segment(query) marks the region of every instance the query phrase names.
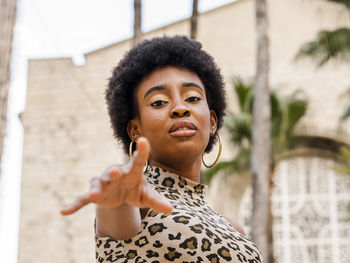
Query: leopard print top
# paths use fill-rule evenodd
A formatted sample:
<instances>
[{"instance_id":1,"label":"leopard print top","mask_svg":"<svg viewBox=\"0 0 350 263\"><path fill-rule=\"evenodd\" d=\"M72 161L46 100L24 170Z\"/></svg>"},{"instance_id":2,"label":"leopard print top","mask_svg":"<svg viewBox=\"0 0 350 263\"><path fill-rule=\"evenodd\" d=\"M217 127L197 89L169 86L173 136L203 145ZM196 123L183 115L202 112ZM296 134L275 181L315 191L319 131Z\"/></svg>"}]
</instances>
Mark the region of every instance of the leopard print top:
<instances>
[{"instance_id":1,"label":"leopard print top","mask_svg":"<svg viewBox=\"0 0 350 263\"><path fill-rule=\"evenodd\" d=\"M262 263L263 259L257 247L233 228L224 218L216 213L209 207L203 197L207 187L156 167L148 166L145 174L149 182L154 188L158 192L169 200L173 206L173 211L171 215L159 214L150 209L147 214L142 220L142 229L135 237L125 240L113 240L107 237L95 237L96 245L96 262L100 263L107 262L114 262L119 263L123 262L142 263L150 262L154 263L167 262L233 262Z\"/></svg>"}]
</instances>

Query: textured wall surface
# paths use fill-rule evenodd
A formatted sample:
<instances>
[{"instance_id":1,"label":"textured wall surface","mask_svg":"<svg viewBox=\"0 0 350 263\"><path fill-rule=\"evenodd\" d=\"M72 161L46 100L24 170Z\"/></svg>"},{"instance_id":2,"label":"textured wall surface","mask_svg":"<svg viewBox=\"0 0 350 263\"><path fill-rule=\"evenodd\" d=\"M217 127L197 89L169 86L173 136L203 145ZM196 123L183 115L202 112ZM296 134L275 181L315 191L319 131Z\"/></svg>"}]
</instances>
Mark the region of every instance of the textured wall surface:
<instances>
[{"instance_id":1,"label":"textured wall surface","mask_svg":"<svg viewBox=\"0 0 350 263\"><path fill-rule=\"evenodd\" d=\"M123 53L132 46L130 41L125 41L86 54L86 65L77 67L73 65L69 58L34 60L29 61L27 104L23 119L25 131L24 142L19 262L33 263L42 262L94 262L94 248L93 231L94 207L90 206L69 217L61 217L58 210L79 194L87 190L90 178L100 175L103 170L112 163L123 163L126 159L113 137L106 111L103 95L111 70L122 57ZM350 86L350 67L344 64L330 65L317 70L312 63L307 61L292 63L294 56L300 45L313 38L320 28L333 28L338 25L346 23L346 19L337 19L329 15L322 17L322 8L296 1L270 0L271 85L282 94L289 93L297 88L302 88L310 100L310 108L305 123L311 132L337 137L337 120L346 104L346 100L339 99L341 94ZM198 29L198 40L202 42L205 50L212 54L225 76L231 109L236 109L231 87L230 79L234 74L252 79L255 69L255 24L253 0L242 0L200 15ZM189 21L185 20L148 33L144 37L189 33ZM229 209L229 205L220 205L219 211L233 217L237 217L237 211ZM218 206L215 199L218 189L214 182L209 195L210 202ZM223 159L232 157L234 150L225 143L224 148ZM234 201L228 198L228 202L236 202L233 207L238 208L241 194L233 193ZM247 185L249 181L241 183Z\"/></svg>"},{"instance_id":2,"label":"textured wall surface","mask_svg":"<svg viewBox=\"0 0 350 263\"><path fill-rule=\"evenodd\" d=\"M16 22L17 8L17 0L0 0L0 61L0 127L0 161L1 163L2 152L3 154L4 139L6 135L7 113L8 98L10 83L10 71L12 50L14 27Z\"/></svg>"}]
</instances>

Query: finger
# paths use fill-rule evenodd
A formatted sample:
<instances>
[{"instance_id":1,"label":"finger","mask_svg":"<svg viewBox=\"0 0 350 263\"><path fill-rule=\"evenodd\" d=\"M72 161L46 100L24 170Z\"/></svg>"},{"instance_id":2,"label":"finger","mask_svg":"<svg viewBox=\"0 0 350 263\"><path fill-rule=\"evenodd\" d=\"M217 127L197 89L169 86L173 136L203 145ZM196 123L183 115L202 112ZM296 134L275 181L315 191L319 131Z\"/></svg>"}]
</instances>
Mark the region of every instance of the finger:
<instances>
[{"instance_id":1,"label":"finger","mask_svg":"<svg viewBox=\"0 0 350 263\"><path fill-rule=\"evenodd\" d=\"M91 180L90 181L90 186L89 197L93 199L97 197L100 194L101 190L101 183L100 179L95 177Z\"/></svg>"},{"instance_id":2,"label":"finger","mask_svg":"<svg viewBox=\"0 0 350 263\"><path fill-rule=\"evenodd\" d=\"M147 162L150 150L150 146L148 140L144 137L140 137L137 141L137 150L134 154L134 158L133 159L131 168L130 173L139 175L143 174L143 170L146 162Z\"/></svg>"},{"instance_id":3,"label":"finger","mask_svg":"<svg viewBox=\"0 0 350 263\"><path fill-rule=\"evenodd\" d=\"M152 189L146 193L143 197L142 203L147 207L151 208L157 212L166 214L170 214L172 212L173 208L169 201L164 198L155 191Z\"/></svg>"},{"instance_id":4,"label":"finger","mask_svg":"<svg viewBox=\"0 0 350 263\"><path fill-rule=\"evenodd\" d=\"M114 179L119 175L123 174L123 171L121 166L117 165L112 165L110 166L104 170L100 177L99 177L102 182L109 182Z\"/></svg>"},{"instance_id":5,"label":"finger","mask_svg":"<svg viewBox=\"0 0 350 263\"><path fill-rule=\"evenodd\" d=\"M70 215L74 213L91 202L90 200L89 193L83 195L82 196L77 198L74 202L74 203L67 207L68 208L61 209L61 211L60 211L62 215Z\"/></svg>"},{"instance_id":6,"label":"finger","mask_svg":"<svg viewBox=\"0 0 350 263\"><path fill-rule=\"evenodd\" d=\"M108 174L109 174L109 177L111 181L114 180L119 179L121 176L122 178L123 172L120 167L115 167L111 169Z\"/></svg>"}]
</instances>

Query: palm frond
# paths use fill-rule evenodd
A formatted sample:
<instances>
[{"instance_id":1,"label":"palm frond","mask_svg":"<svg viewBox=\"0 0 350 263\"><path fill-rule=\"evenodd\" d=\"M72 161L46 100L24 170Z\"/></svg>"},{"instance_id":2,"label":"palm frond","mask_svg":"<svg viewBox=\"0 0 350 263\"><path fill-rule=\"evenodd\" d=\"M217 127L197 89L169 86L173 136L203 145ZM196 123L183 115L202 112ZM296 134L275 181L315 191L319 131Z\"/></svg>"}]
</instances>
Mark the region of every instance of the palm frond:
<instances>
[{"instance_id":1,"label":"palm frond","mask_svg":"<svg viewBox=\"0 0 350 263\"><path fill-rule=\"evenodd\" d=\"M221 171L225 171L230 170L228 171L233 171L233 166L232 161L224 161L217 163L215 166L209 169L205 170L206 171L202 174L201 178L204 184L209 184L212 179L217 173Z\"/></svg>"},{"instance_id":2,"label":"palm frond","mask_svg":"<svg viewBox=\"0 0 350 263\"><path fill-rule=\"evenodd\" d=\"M296 126L305 114L307 109L308 100L300 96L305 94L298 90L291 95L281 99L279 99L279 106L280 108L279 112L276 112L276 121L272 118L272 128L271 132L272 148L272 157L282 152L292 148L295 141L295 137L293 133Z\"/></svg>"},{"instance_id":3,"label":"palm frond","mask_svg":"<svg viewBox=\"0 0 350 263\"><path fill-rule=\"evenodd\" d=\"M326 1L333 2L344 5L346 8L350 10L350 1L348 0L328 0Z\"/></svg>"},{"instance_id":4,"label":"palm frond","mask_svg":"<svg viewBox=\"0 0 350 263\"><path fill-rule=\"evenodd\" d=\"M300 92L302 91L298 90L291 95L286 98L286 109L287 115L286 126L286 130L281 132L285 132L290 135L296 125L305 114L306 112L308 103L306 99L302 98L298 98L298 95L302 93Z\"/></svg>"},{"instance_id":5,"label":"palm frond","mask_svg":"<svg viewBox=\"0 0 350 263\"><path fill-rule=\"evenodd\" d=\"M225 126L230 135L230 139L233 144L240 144L244 141L247 140L249 143L251 140L251 131L252 119L252 115L248 113L245 113L235 114L231 112L228 112L227 116L225 119Z\"/></svg>"},{"instance_id":6,"label":"palm frond","mask_svg":"<svg viewBox=\"0 0 350 263\"><path fill-rule=\"evenodd\" d=\"M271 110L271 134L272 138L277 136L275 135L279 134L279 132L281 127L282 117L282 107L281 102L276 93L275 92L271 92L270 96Z\"/></svg>"},{"instance_id":7,"label":"palm frond","mask_svg":"<svg viewBox=\"0 0 350 263\"><path fill-rule=\"evenodd\" d=\"M340 119L341 122L346 120L346 119L350 117L350 104L343 113Z\"/></svg>"},{"instance_id":8,"label":"palm frond","mask_svg":"<svg viewBox=\"0 0 350 263\"><path fill-rule=\"evenodd\" d=\"M350 168L350 149L346 147L341 147L340 150L340 154L344 162L348 164Z\"/></svg>"},{"instance_id":9,"label":"palm frond","mask_svg":"<svg viewBox=\"0 0 350 263\"><path fill-rule=\"evenodd\" d=\"M213 167L209 169L208 169L203 173L201 177L203 181L203 183L209 184L212 179L217 173L221 172L228 175L229 174L238 173L238 174L249 169L249 152L243 151L236 155L236 158L230 161L224 161L220 162Z\"/></svg>"},{"instance_id":10,"label":"palm frond","mask_svg":"<svg viewBox=\"0 0 350 263\"><path fill-rule=\"evenodd\" d=\"M318 66L322 66L331 59L337 58L340 59L346 59L350 54L350 28L340 28L333 31L329 31L325 30L319 32L316 39L303 45L298 52L295 59L299 59L303 57L310 57L315 60L318 64Z\"/></svg>"},{"instance_id":11,"label":"palm frond","mask_svg":"<svg viewBox=\"0 0 350 263\"><path fill-rule=\"evenodd\" d=\"M239 113L228 112L225 121L225 127L230 137L230 141L233 145L237 154L232 161L219 162L216 166L205 171L203 175L204 181L209 183L213 176L219 172L223 172L227 174L240 173L249 170L250 164L251 139L252 129L252 116L253 86L252 82L244 81L238 77L233 79L234 88L241 110ZM281 98L274 92L270 92L271 114L271 119L272 123L271 130L272 164L276 157L282 150L288 150L291 146L294 140L293 130L306 111L308 101L300 96L301 92L297 91L287 97Z\"/></svg>"},{"instance_id":12,"label":"palm frond","mask_svg":"<svg viewBox=\"0 0 350 263\"><path fill-rule=\"evenodd\" d=\"M248 112L251 110L252 106L252 99L253 95L252 91L253 89L253 85L252 83L244 82L241 78L237 77L236 77L232 79L233 83L234 90L238 100L241 112Z\"/></svg>"},{"instance_id":13,"label":"palm frond","mask_svg":"<svg viewBox=\"0 0 350 263\"><path fill-rule=\"evenodd\" d=\"M350 177L350 148L344 146L340 148L340 156L339 154L340 160L340 164L334 166L332 169L333 170L337 172L342 174L349 175Z\"/></svg>"}]
</instances>

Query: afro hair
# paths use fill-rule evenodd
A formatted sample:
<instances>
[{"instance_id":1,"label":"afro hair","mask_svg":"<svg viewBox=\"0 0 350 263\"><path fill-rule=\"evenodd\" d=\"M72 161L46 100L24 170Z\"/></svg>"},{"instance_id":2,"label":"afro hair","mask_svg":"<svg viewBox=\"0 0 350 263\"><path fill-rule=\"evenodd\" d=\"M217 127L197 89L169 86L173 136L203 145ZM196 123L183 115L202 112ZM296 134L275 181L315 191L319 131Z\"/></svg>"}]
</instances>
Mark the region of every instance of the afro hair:
<instances>
[{"instance_id":1,"label":"afro hair","mask_svg":"<svg viewBox=\"0 0 350 263\"><path fill-rule=\"evenodd\" d=\"M127 125L130 120L136 117L137 111L134 99L134 93L140 82L155 70L168 66L172 66L184 68L196 74L201 80L205 87L208 105L210 110L214 110L218 118L217 131L222 127L224 114L225 116L226 100L223 78L219 69L210 55L202 49L202 45L197 41L192 40L185 36L162 36L140 42L125 54L123 58L113 70L111 78L109 80L105 95L112 128L114 132L114 136L123 144L125 152L128 153L128 148L131 141L127 131ZM215 135L210 137L205 152L210 152L217 139Z\"/></svg>"}]
</instances>

